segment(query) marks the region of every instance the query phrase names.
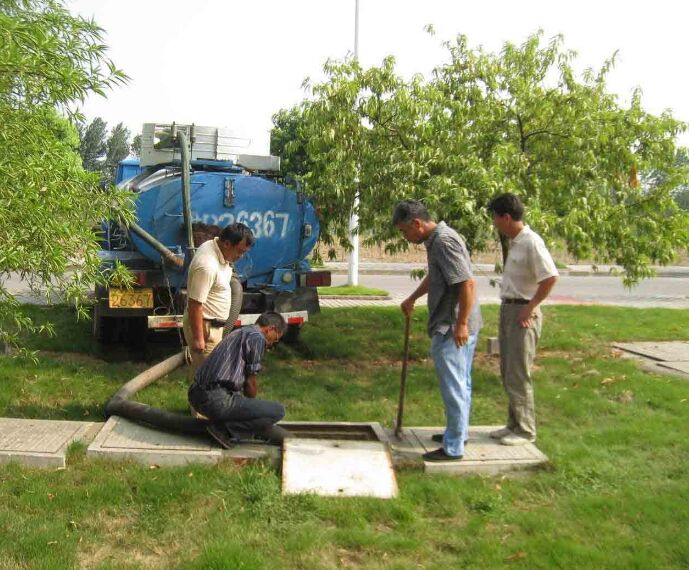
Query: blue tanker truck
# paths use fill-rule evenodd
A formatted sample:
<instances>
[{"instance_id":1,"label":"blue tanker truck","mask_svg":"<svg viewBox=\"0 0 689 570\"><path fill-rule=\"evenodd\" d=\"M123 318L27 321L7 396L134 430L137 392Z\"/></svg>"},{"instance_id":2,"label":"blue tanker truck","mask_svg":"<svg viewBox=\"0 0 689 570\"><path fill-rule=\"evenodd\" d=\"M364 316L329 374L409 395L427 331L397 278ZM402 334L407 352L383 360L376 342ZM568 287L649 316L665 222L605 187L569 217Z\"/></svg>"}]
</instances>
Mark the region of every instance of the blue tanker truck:
<instances>
[{"instance_id":1,"label":"blue tanker truck","mask_svg":"<svg viewBox=\"0 0 689 570\"><path fill-rule=\"evenodd\" d=\"M262 311L275 310L283 314L289 325L285 340L294 341L310 315L320 311L316 287L330 285L330 272L312 270L307 258L318 238L319 222L314 205L298 188L289 188L279 176L279 158L264 154L247 154L248 140L223 128L168 124L145 124L142 133L141 159L122 161L117 170L118 185L135 193L136 221L125 227L114 222L103 222L102 264L107 269L118 263L124 264L134 276L133 287L97 287L93 315L93 334L102 342L128 341L134 344L144 342L149 332L180 328L186 300L186 273L195 249L230 223L242 222L251 229L256 239L255 244L245 256L235 263L232 284L232 311L226 327L252 323Z\"/></svg>"}]
</instances>

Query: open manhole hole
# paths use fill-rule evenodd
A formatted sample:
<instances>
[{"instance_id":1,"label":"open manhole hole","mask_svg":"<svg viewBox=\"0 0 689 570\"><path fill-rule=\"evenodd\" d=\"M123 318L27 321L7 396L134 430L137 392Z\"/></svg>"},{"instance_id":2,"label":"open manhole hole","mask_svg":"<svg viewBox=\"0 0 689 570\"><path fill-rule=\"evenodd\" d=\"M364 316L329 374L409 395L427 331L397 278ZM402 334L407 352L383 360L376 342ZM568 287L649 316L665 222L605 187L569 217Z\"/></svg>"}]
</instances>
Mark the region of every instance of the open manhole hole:
<instances>
[{"instance_id":1,"label":"open manhole hole","mask_svg":"<svg viewBox=\"0 0 689 570\"><path fill-rule=\"evenodd\" d=\"M388 439L386 432L378 422L364 422L360 423L354 422L281 422L280 425L289 431L295 439L301 439L346 440L353 441L376 441L387 443Z\"/></svg>"}]
</instances>

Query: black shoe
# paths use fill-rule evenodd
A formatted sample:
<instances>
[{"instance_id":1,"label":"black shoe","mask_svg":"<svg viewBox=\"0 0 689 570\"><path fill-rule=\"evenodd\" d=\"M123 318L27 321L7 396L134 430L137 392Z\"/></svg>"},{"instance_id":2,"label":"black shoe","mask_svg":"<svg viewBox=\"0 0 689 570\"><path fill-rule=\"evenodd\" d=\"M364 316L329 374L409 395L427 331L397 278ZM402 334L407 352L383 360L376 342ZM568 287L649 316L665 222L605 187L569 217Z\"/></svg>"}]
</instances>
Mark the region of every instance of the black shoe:
<instances>
[{"instance_id":1,"label":"black shoe","mask_svg":"<svg viewBox=\"0 0 689 570\"><path fill-rule=\"evenodd\" d=\"M279 445L283 443L285 439L292 436L292 434L277 424L273 424L262 431L262 432L257 435L265 440L268 443Z\"/></svg>"},{"instance_id":2,"label":"black shoe","mask_svg":"<svg viewBox=\"0 0 689 570\"><path fill-rule=\"evenodd\" d=\"M431 437L432 441L439 443L443 443L443 439L444 435L443 433L438 433L440 434L433 434ZM467 444L469 440L467 439L463 441L465 446Z\"/></svg>"},{"instance_id":3,"label":"black shoe","mask_svg":"<svg viewBox=\"0 0 689 570\"><path fill-rule=\"evenodd\" d=\"M236 444L236 440L224 427L211 424L209 424L206 428L207 433L212 436L214 440L218 442L223 448L228 449L232 448Z\"/></svg>"},{"instance_id":4,"label":"black shoe","mask_svg":"<svg viewBox=\"0 0 689 570\"><path fill-rule=\"evenodd\" d=\"M464 456L451 456L446 454L443 448L439 448L433 451L429 452L422 455L424 461L438 461L436 462L445 461L457 461L461 460Z\"/></svg>"}]
</instances>

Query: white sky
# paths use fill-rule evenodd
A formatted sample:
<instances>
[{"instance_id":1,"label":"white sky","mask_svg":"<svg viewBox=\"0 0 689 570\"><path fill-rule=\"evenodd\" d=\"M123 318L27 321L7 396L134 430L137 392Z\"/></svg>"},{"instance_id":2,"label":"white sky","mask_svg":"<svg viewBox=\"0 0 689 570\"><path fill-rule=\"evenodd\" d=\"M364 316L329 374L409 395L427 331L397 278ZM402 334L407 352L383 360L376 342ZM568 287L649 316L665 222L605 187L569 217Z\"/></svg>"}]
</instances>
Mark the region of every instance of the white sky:
<instances>
[{"instance_id":1,"label":"white sky","mask_svg":"<svg viewBox=\"0 0 689 570\"><path fill-rule=\"evenodd\" d=\"M87 101L83 109L89 119L102 116L110 128L122 120L135 135L144 122L189 122L237 129L253 136L257 143L266 141L273 113L303 100L302 80L322 78L322 64L329 58L340 59L354 51L354 0L66 0L71 11L96 20L106 31L105 43L110 46L109 57L132 78L129 84L109 92L107 100L95 96ZM466 33L471 46L483 45L487 50L497 51L505 41L520 42L541 27L547 39L562 32L566 48L578 51L577 68L597 67L619 49L617 64L609 76L609 87L626 104L634 86L643 90L643 108L656 114L670 108L676 118L689 122L689 75L685 71L687 9L682 2L626 0L570 1L552 0L360 0L359 59L365 67L379 64L386 55L395 55L397 73L405 77L420 72L428 77L430 70L448 59L441 42ZM433 38L422 30L426 24L432 24L437 32ZM684 134L679 142L689 146L689 135Z\"/></svg>"}]
</instances>

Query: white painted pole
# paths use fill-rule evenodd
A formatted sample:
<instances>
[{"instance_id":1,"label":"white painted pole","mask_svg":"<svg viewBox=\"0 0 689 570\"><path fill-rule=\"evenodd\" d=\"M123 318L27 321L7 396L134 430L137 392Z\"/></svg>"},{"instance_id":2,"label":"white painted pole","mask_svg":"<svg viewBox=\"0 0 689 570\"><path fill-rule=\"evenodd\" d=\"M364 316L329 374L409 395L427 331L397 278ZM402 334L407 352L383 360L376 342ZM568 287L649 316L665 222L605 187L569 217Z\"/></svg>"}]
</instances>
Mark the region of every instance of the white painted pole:
<instances>
[{"instance_id":1,"label":"white painted pole","mask_svg":"<svg viewBox=\"0 0 689 570\"><path fill-rule=\"evenodd\" d=\"M359 260L359 236L357 231L359 222L358 215L359 198L358 187L359 182L358 177L354 181L357 187L353 205L353 209L349 223L349 240L352 245L352 249L349 254L348 279L348 285L353 286L358 286ZM359 13L359 0L355 0L355 24L354 47L354 58L358 61L358 43Z\"/></svg>"}]
</instances>

